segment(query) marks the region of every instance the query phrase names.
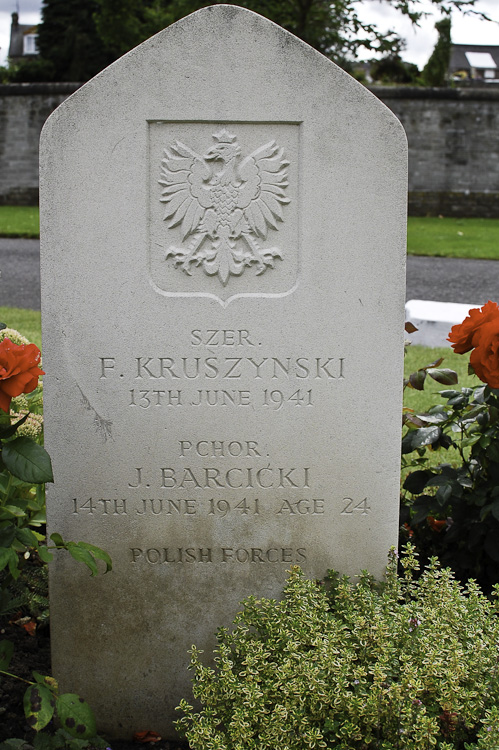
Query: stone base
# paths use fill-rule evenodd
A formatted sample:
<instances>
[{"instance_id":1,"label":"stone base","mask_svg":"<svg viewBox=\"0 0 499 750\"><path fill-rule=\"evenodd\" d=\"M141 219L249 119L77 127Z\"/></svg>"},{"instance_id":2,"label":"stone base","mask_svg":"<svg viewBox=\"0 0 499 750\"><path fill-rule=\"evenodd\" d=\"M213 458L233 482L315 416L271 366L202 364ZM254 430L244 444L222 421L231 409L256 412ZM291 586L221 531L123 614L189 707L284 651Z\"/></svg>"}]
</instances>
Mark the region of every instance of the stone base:
<instances>
[{"instance_id":1,"label":"stone base","mask_svg":"<svg viewBox=\"0 0 499 750\"><path fill-rule=\"evenodd\" d=\"M39 192L38 187L26 187L24 188L16 188L11 190L4 194L0 194L0 205L19 206L38 206L39 200Z\"/></svg>"},{"instance_id":2,"label":"stone base","mask_svg":"<svg viewBox=\"0 0 499 750\"><path fill-rule=\"evenodd\" d=\"M444 191L409 191L408 210L409 216L438 216L462 218L499 218L499 192Z\"/></svg>"}]
</instances>

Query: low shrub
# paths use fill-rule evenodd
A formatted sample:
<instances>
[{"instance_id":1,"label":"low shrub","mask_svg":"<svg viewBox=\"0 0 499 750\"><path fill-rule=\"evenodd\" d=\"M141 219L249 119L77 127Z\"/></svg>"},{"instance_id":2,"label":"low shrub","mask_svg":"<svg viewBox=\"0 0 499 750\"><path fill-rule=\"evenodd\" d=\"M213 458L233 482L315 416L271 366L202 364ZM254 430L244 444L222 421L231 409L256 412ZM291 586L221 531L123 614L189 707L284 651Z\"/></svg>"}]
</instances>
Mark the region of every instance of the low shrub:
<instances>
[{"instance_id":1,"label":"low shrub","mask_svg":"<svg viewBox=\"0 0 499 750\"><path fill-rule=\"evenodd\" d=\"M490 602L473 581L463 588L448 569L441 569L435 559L418 578L419 563L410 544L401 560L403 574L398 574L396 554L391 555L384 584L377 584L365 573L355 584L332 573L322 584L307 579L297 567L292 569L282 601L248 598L232 630L220 629L213 667L202 664L199 650L192 648L193 693L203 707L198 712L184 699L178 708L185 714L176 724L195 750L302 750L306 748L333 748L337 750L421 750L497 750L499 743L499 682L497 648L499 641L499 587Z\"/></svg>"}]
</instances>

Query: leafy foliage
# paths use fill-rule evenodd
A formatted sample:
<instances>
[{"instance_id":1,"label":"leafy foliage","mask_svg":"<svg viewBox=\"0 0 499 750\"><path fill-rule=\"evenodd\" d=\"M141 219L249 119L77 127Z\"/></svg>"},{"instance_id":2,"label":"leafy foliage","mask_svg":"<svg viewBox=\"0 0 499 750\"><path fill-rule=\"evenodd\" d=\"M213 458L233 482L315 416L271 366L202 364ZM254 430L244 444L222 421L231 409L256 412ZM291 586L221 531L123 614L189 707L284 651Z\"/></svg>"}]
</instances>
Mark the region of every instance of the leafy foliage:
<instances>
[{"instance_id":1,"label":"leafy foliage","mask_svg":"<svg viewBox=\"0 0 499 750\"><path fill-rule=\"evenodd\" d=\"M419 70L415 64L404 62L399 53L396 51L388 54L380 59L371 61L370 72L374 82L378 82L384 84L390 83L399 84L414 84L418 83Z\"/></svg>"},{"instance_id":2,"label":"leafy foliage","mask_svg":"<svg viewBox=\"0 0 499 750\"><path fill-rule=\"evenodd\" d=\"M443 86L447 83L451 51L451 20L448 16L435 24L435 27L438 32L438 39L434 49L427 63L422 72L422 80L425 85L439 87Z\"/></svg>"},{"instance_id":3,"label":"leafy foliage","mask_svg":"<svg viewBox=\"0 0 499 750\"><path fill-rule=\"evenodd\" d=\"M293 0L286 2L278 0L241 0L233 4L250 9L270 19L314 47L346 69L350 69L359 49L398 53L401 47L401 39L392 31L383 34L373 25L362 22L357 11L359 0ZM200 0L96 0L99 7L95 15L97 31L107 49L115 55L122 54L145 39L188 14L213 3ZM384 0L388 4L417 23L423 15L420 0ZM430 0L437 11L447 14L453 8L472 13L475 0Z\"/></svg>"},{"instance_id":4,"label":"leafy foliage","mask_svg":"<svg viewBox=\"0 0 499 750\"><path fill-rule=\"evenodd\" d=\"M82 3L75 0L42 0L42 22L39 27L39 57L11 67L2 74L11 80L22 81L54 80L59 81L86 81L115 59L172 23L201 8L213 4L204 0L87 0ZM393 31L381 32L376 26L362 22L358 12L359 0L241 0L235 4L254 11L270 19L314 47L349 71L360 50L396 54L400 52L402 41ZM417 24L423 15L422 0L382 0ZM430 0L436 11L447 14L453 9L486 17L474 10L475 0Z\"/></svg>"},{"instance_id":5,"label":"leafy foliage","mask_svg":"<svg viewBox=\"0 0 499 750\"><path fill-rule=\"evenodd\" d=\"M203 708L196 710L184 699L179 706L184 715L177 723L193 750L260 750L322 748L341 750L410 750L437 747L441 750L493 750L499 731L499 678L496 651L499 635L497 594L492 604L472 582L463 590L449 570L441 570L435 559L417 580L418 564L410 544L401 562L404 573L398 576L396 555L391 556L384 586L377 585L364 573L356 585L331 573L323 586L306 579L297 567L292 570L281 601L247 598L232 631L219 630L214 667L203 665L199 650L192 648L193 692Z\"/></svg>"},{"instance_id":6,"label":"leafy foliage","mask_svg":"<svg viewBox=\"0 0 499 750\"><path fill-rule=\"evenodd\" d=\"M114 59L106 51L96 31L93 15L98 7L95 0L86 0L82 3L78 0L43 0L42 9L42 21L38 28L38 42L40 57L36 64L35 74L41 72L45 80L84 82L96 74ZM22 80L41 80L37 78L25 78Z\"/></svg>"},{"instance_id":7,"label":"leafy foliage","mask_svg":"<svg viewBox=\"0 0 499 750\"><path fill-rule=\"evenodd\" d=\"M96 736L96 724L94 715L89 705L79 695L66 693L60 694L57 681L52 677L40 675L37 671L33 671L33 681L29 685L24 696L24 711L27 722L31 728L37 732L45 728L54 717L58 719L65 733L81 740L87 740ZM12 644L4 640L0 645L0 673L9 675L8 669L14 650Z\"/></svg>"},{"instance_id":8,"label":"leafy foliage","mask_svg":"<svg viewBox=\"0 0 499 750\"><path fill-rule=\"evenodd\" d=\"M478 388L447 389L439 393L447 402L432 408L426 413L415 415L412 420L415 428L408 431L403 440L402 447L403 453L415 452L418 469L409 474L404 483L405 495L404 519L413 531L415 543L428 555L438 555L443 563L451 566L461 579L476 578L487 592L494 583L499 582L499 442L499 390L481 384ZM461 460L456 466L444 461L432 467L426 465L427 451L445 450L451 446L456 448ZM434 522L444 520L443 525Z\"/></svg>"},{"instance_id":9,"label":"leafy foliage","mask_svg":"<svg viewBox=\"0 0 499 750\"><path fill-rule=\"evenodd\" d=\"M45 532L45 504L44 483L53 481L52 469L50 457L42 445L42 386L38 384L40 351L20 334L0 323L0 338L7 347L2 353L2 375L0 385L4 396L0 413L0 615L23 606L39 606L41 616L46 617L46 600L24 576L27 561L35 558L41 563L49 563L53 557L52 550L64 549L76 560L88 566L91 576L98 575L98 559L104 563L107 573L112 567L110 556L99 547L83 542L65 541L60 534L53 533L50 538L53 545L47 544ZM79 750L89 747L105 747L105 742L95 739L96 729L94 716L88 704L75 694L59 694L57 682L52 678L33 672L34 681L30 683L24 697L24 707L27 723L38 733L57 715L64 732L53 737L38 739L35 745L38 750L56 750L61 747ZM7 672L14 650L13 643L3 639L0 643L0 674L22 679ZM17 740L12 739L0 745L0 750L18 750ZM38 352L35 365L26 354L34 349ZM23 371L30 373L27 377L16 380ZM11 393L20 394L12 399Z\"/></svg>"}]
</instances>

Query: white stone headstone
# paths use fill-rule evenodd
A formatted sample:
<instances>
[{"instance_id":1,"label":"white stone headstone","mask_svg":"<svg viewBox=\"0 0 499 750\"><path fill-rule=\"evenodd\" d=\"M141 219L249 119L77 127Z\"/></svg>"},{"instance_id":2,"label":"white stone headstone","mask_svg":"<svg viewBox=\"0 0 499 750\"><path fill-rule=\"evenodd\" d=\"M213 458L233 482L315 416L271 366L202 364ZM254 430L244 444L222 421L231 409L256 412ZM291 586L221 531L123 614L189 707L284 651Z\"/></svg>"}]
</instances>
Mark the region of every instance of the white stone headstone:
<instances>
[{"instance_id":1,"label":"white stone headstone","mask_svg":"<svg viewBox=\"0 0 499 750\"><path fill-rule=\"evenodd\" d=\"M78 692L92 703L103 731L123 738L142 728L173 736L174 706L190 692L187 649L193 644L210 651L217 627L229 624L245 595L279 596L289 566L300 565L308 576L322 577L330 567L355 576L363 568L381 577L390 546L397 543L405 275L406 141L400 122L371 93L319 53L264 18L238 7L216 4L183 19L124 56L71 96L49 119L42 135L41 168L43 361L45 372L46 445L53 458L55 482L48 490L49 531L104 547L113 556L113 572L95 579L64 553L53 563L50 583L54 673L63 690Z\"/></svg>"}]
</instances>

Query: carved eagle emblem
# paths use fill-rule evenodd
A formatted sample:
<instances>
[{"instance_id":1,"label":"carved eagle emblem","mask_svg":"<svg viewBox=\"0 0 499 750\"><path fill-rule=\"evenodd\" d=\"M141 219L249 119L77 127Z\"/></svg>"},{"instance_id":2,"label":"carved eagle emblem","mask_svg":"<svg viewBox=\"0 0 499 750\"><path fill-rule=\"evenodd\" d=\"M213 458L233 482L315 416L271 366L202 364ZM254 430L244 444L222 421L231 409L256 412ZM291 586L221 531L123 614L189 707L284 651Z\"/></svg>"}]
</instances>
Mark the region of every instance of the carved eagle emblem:
<instances>
[{"instance_id":1,"label":"carved eagle emblem","mask_svg":"<svg viewBox=\"0 0 499 750\"><path fill-rule=\"evenodd\" d=\"M257 276L274 267L276 258L282 259L282 252L277 247L263 248L260 243L265 240L269 229L278 231L278 223L283 221L283 205L290 202L285 193L288 183L286 167L290 164L284 158L283 149L273 140L258 148L243 158L237 137L225 128L212 135L215 142L202 156L178 140L164 151L159 182L162 188L160 201L165 204L164 218L170 228L179 226L185 247L169 246L164 259L175 258L175 265L188 275L192 275L192 266L201 266L210 277L216 275L225 287L231 275L240 276L247 267L255 266Z\"/></svg>"}]
</instances>

